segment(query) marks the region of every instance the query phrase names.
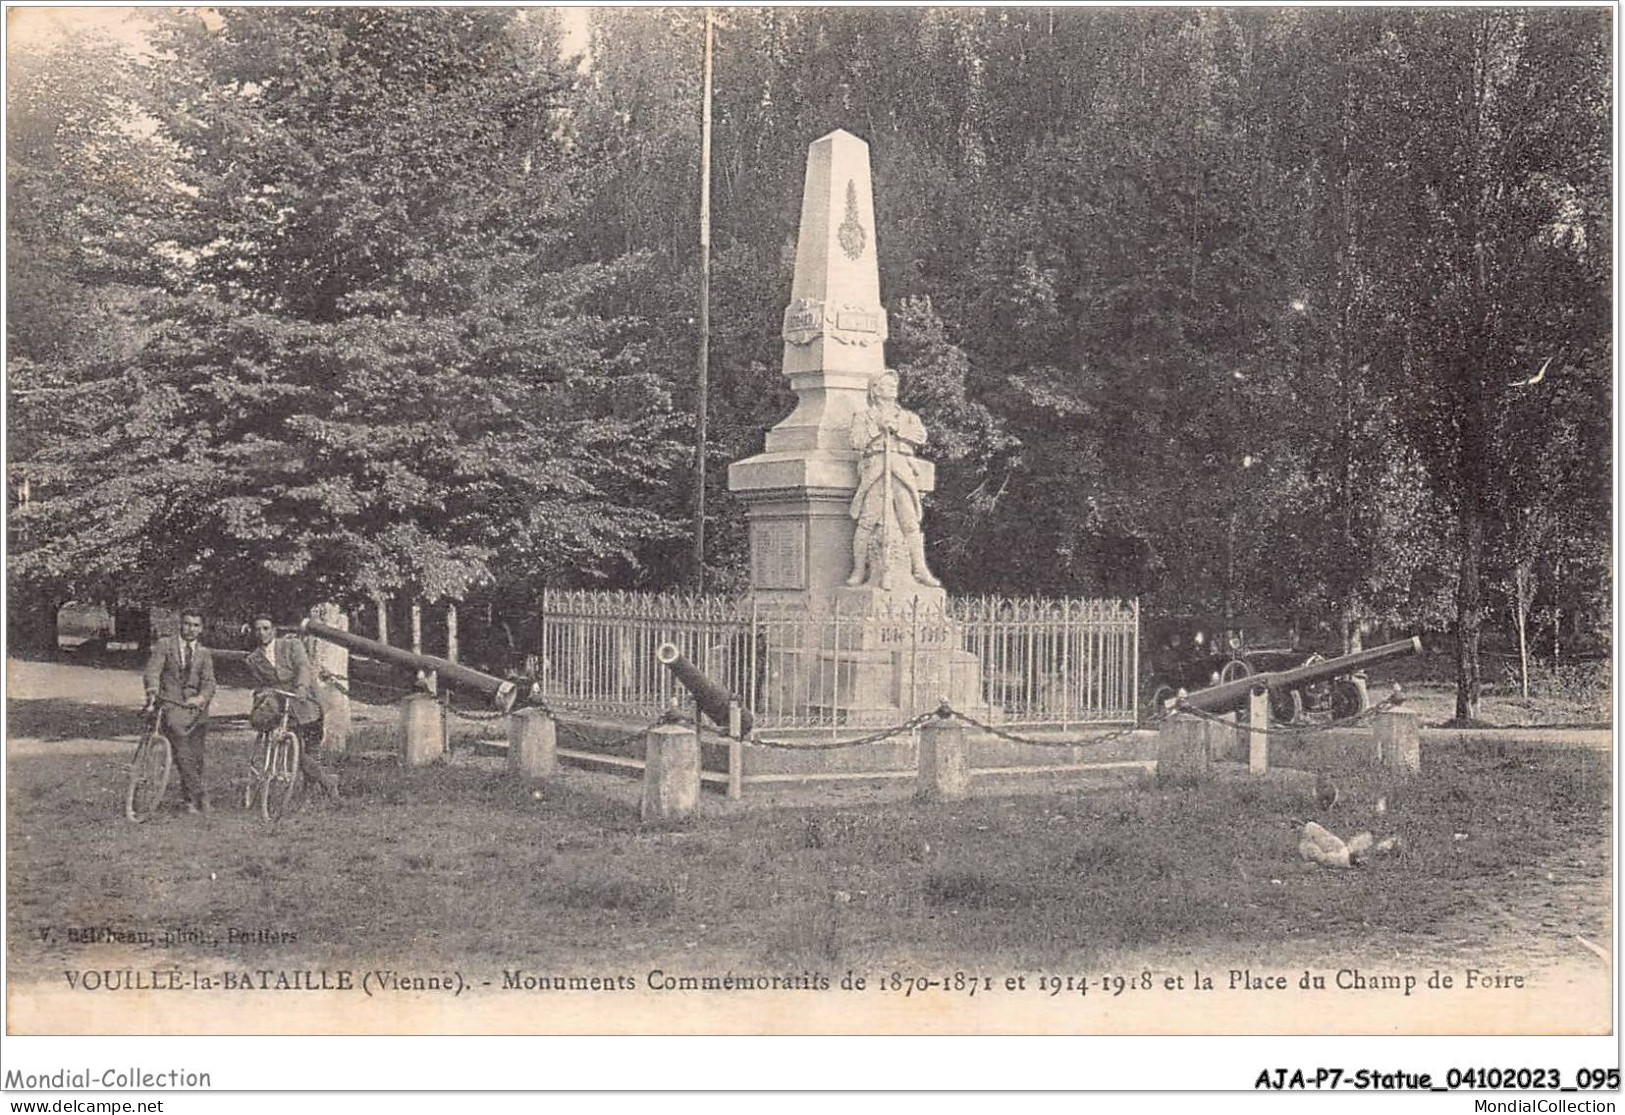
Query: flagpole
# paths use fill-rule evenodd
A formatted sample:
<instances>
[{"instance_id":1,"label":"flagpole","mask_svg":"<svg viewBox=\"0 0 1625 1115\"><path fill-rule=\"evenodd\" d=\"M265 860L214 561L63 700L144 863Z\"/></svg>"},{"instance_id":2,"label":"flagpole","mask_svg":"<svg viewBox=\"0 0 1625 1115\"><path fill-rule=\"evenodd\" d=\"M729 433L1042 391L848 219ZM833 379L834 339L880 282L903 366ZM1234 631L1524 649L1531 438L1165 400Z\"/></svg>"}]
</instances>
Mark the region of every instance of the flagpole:
<instances>
[{"instance_id":1,"label":"flagpole","mask_svg":"<svg viewBox=\"0 0 1625 1115\"><path fill-rule=\"evenodd\" d=\"M705 34L703 73L701 147L699 320L696 416L694 519L694 582L699 592L705 589L705 532L707 453L710 252L711 229L710 224L712 101L712 65L713 19L711 8L705 8Z\"/></svg>"}]
</instances>

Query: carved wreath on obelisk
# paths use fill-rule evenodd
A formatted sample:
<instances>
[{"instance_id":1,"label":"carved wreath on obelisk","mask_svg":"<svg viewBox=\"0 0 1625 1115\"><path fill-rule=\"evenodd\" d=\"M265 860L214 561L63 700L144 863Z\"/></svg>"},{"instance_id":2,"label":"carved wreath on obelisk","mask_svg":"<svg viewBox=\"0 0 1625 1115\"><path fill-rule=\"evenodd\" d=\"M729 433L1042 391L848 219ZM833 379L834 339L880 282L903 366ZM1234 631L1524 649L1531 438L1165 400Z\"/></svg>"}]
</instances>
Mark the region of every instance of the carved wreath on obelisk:
<instances>
[{"instance_id":1,"label":"carved wreath on obelisk","mask_svg":"<svg viewBox=\"0 0 1625 1115\"><path fill-rule=\"evenodd\" d=\"M870 383L867 407L852 418L849 443L861 454L859 484L849 509L856 522L853 549L853 569L848 586L871 584L887 590L897 587L898 573L906 569L914 581L935 588L941 583L927 569L921 525L921 501L914 454L928 440L921 418L897 404L898 376L888 369Z\"/></svg>"},{"instance_id":2,"label":"carved wreath on obelisk","mask_svg":"<svg viewBox=\"0 0 1625 1115\"><path fill-rule=\"evenodd\" d=\"M837 231L838 241L848 258L855 261L861 256L866 245L867 236L859 214L855 181L848 179L846 191L844 219Z\"/></svg>"}]
</instances>

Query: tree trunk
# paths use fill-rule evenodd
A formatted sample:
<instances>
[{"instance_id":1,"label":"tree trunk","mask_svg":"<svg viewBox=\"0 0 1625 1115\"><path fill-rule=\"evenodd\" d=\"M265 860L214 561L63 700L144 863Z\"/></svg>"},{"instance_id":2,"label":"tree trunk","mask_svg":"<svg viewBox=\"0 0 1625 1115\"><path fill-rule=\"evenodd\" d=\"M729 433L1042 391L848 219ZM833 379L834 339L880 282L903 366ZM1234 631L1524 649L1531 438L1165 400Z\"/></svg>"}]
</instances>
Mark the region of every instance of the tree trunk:
<instances>
[{"instance_id":1,"label":"tree trunk","mask_svg":"<svg viewBox=\"0 0 1625 1115\"><path fill-rule=\"evenodd\" d=\"M1534 572L1531 561L1521 561L1515 567L1513 577L1514 603L1514 618L1519 640L1520 684L1521 696L1526 700L1529 696L1529 670L1528 623L1535 590Z\"/></svg>"},{"instance_id":2,"label":"tree trunk","mask_svg":"<svg viewBox=\"0 0 1625 1115\"><path fill-rule=\"evenodd\" d=\"M46 655L53 655L58 648L58 613L64 601L52 595L31 606L22 602L25 598L24 593L16 592L12 594L7 616L8 636L11 641L12 653L24 649Z\"/></svg>"},{"instance_id":3,"label":"tree trunk","mask_svg":"<svg viewBox=\"0 0 1625 1115\"><path fill-rule=\"evenodd\" d=\"M1550 594L1553 600L1551 611L1552 645L1552 661L1555 670L1560 661L1560 653L1561 625L1563 617L1563 610L1556 602L1562 599L1564 566L1561 557L1553 563Z\"/></svg>"},{"instance_id":4,"label":"tree trunk","mask_svg":"<svg viewBox=\"0 0 1625 1115\"><path fill-rule=\"evenodd\" d=\"M1474 501L1466 500L1461 511L1460 536L1460 565L1456 598L1457 612L1457 696L1455 716L1457 720L1477 719L1481 694L1481 680L1479 662L1482 602L1480 570L1484 530L1482 516Z\"/></svg>"},{"instance_id":5,"label":"tree trunk","mask_svg":"<svg viewBox=\"0 0 1625 1115\"><path fill-rule=\"evenodd\" d=\"M1525 611L1520 603L1518 610L1517 621L1520 661L1520 690L1522 698L1527 699L1529 695L1529 658L1526 632L1527 628L1527 619Z\"/></svg>"},{"instance_id":6,"label":"tree trunk","mask_svg":"<svg viewBox=\"0 0 1625 1115\"><path fill-rule=\"evenodd\" d=\"M1465 150L1470 154L1466 171L1465 208L1459 261L1470 283L1471 296L1461 362L1453 369L1460 393L1457 399L1459 427L1455 466L1460 535L1460 563L1457 592L1457 687L1456 720L1477 719L1482 683L1479 656L1483 607L1481 576L1485 512L1489 490L1488 459L1490 428L1485 394L1491 331L1487 258L1484 229L1488 187L1482 162L1489 150L1480 142L1488 76L1491 15L1476 13L1471 96L1466 109Z\"/></svg>"}]
</instances>

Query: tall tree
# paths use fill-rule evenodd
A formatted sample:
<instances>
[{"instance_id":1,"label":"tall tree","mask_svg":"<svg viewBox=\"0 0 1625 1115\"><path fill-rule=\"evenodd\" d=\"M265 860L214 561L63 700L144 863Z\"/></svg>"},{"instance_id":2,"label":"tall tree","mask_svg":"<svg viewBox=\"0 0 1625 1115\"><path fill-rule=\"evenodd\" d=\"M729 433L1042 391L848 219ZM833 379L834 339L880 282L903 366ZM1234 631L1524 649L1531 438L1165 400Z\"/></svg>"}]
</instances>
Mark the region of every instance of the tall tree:
<instances>
[{"instance_id":1,"label":"tall tree","mask_svg":"<svg viewBox=\"0 0 1625 1115\"><path fill-rule=\"evenodd\" d=\"M1452 556L1439 528L1445 516L1400 425L1405 403L1385 370L1392 357L1385 328L1404 289L1391 280L1404 269L1408 249L1394 220L1394 183L1387 167L1392 135L1411 126L1389 89L1388 71L1395 63L1395 45L1379 11L1336 11L1275 16L1249 27L1252 89L1254 212L1280 278L1261 363L1247 372L1248 411L1260 419L1262 469L1269 506L1258 522L1270 541L1256 556L1277 582L1277 602L1332 622L1345 651L1358 649L1363 628L1372 623L1440 624L1439 573ZM1318 64L1304 65L1304 56L1319 51Z\"/></svg>"},{"instance_id":2,"label":"tall tree","mask_svg":"<svg viewBox=\"0 0 1625 1115\"><path fill-rule=\"evenodd\" d=\"M1405 47L1395 86L1414 123L1394 147L1393 162L1403 184L1404 232L1415 248L1405 275L1413 308L1406 316L1406 414L1438 488L1451 502L1457 525L1457 717L1475 718L1482 686L1478 646L1485 607L1483 567L1486 537L1494 523L1504 445L1497 439L1497 412L1546 357L1568 356L1559 374L1584 376L1596 405L1608 398L1600 368L1607 365L1607 265L1611 234L1606 203L1609 107L1606 12L1477 9L1389 15Z\"/></svg>"},{"instance_id":3,"label":"tall tree","mask_svg":"<svg viewBox=\"0 0 1625 1115\"><path fill-rule=\"evenodd\" d=\"M139 290L167 266L145 250L167 218L168 153L142 140L133 107L137 94L133 55L94 31L81 31L61 39L13 41L9 54L7 147L8 239L6 297L8 426L7 457L12 553L26 552L39 536L34 524L38 505L61 497L79 482L75 469L52 457L52 445L76 440L119 414L108 384L138 349L145 331L134 311ZM12 594L7 623L15 640L55 646L55 609L65 598L117 597L117 587L88 567L69 562L58 567L46 582ZM7 567L11 585L20 588L15 561Z\"/></svg>"},{"instance_id":4,"label":"tall tree","mask_svg":"<svg viewBox=\"0 0 1625 1115\"><path fill-rule=\"evenodd\" d=\"M224 9L207 20L179 13L157 28L146 110L179 158L170 235L146 243L151 255L181 262L143 307L153 329L136 362L106 387L122 405L75 442L58 442L46 455L79 479L74 491L33 504L21 571L41 577L73 567L99 570L157 600L182 591L235 601L280 602L291 596L460 598L476 583L624 570L640 541L668 527L639 505L675 455L667 392L644 361L634 321L611 308L615 289L637 262L582 260L569 239L583 184L558 115L572 96L549 25L512 10Z\"/></svg>"}]
</instances>

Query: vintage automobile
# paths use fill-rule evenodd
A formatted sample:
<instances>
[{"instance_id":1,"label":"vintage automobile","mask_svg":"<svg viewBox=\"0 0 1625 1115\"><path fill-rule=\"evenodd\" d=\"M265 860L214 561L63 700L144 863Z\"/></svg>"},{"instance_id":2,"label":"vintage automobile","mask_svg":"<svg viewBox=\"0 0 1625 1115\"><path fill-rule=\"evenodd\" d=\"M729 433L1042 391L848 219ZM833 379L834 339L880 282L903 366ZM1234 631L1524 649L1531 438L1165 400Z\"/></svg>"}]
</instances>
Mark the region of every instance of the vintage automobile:
<instances>
[{"instance_id":1,"label":"vintage automobile","mask_svg":"<svg viewBox=\"0 0 1625 1115\"><path fill-rule=\"evenodd\" d=\"M1182 690L1188 693L1262 673L1290 670L1336 656L1305 645L1293 626L1255 615L1193 615L1158 616L1142 622L1142 707L1153 716ZM1271 716L1277 723L1293 724L1308 711L1329 711L1334 719L1355 715L1368 706L1363 677L1356 674L1313 682L1271 695Z\"/></svg>"}]
</instances>

